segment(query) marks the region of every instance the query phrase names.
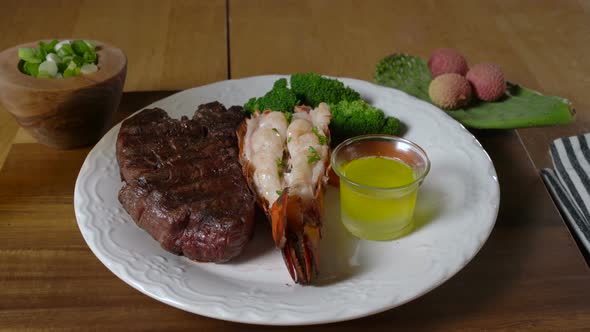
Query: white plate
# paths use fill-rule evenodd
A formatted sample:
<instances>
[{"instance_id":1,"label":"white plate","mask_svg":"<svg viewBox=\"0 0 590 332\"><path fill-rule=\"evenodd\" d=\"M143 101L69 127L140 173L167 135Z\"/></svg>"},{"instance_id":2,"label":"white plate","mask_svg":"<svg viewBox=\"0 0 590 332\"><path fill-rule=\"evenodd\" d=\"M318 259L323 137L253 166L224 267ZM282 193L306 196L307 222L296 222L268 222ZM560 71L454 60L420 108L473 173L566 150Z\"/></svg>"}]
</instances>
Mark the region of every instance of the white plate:
<instances>
[{"instance_id":1,"label":"white plate","mask_svg":"<svg viewBox=\"0 0 590 332\"><path fill-rule=\"evenodd\" d=\"M149 296L178 308L202 315L230 321L274 325L296 325L335 322L369 315L393 308L425 294L454 275L472 259L489 236L496 219L499 203L499 186L492 162L477 140L457 122L435 107L396 90L357 80L342 78L343 82L361 93L363 98L409 125L404 137L417 143L426 151L432 163L431 171L421 188L416 209L417 230L407 236L396 241L376 242L358 240L349 235L340 224L338 191L330 187L326 194L324 228L321 249L321 279L319 285L302 287L293 283L278 251L273 248L269 227L262 223L257 226L254 237L240 257L226 264L196 263L164 251L157 242L135 224L118 202L117 195L121 185L115 154L115 143L120 124L110 130L88 155L81 169L75 188L75 210L80 230L92 251L117 277ZM244 104L250 97L263 95L280 76L261 76L220 82L180 92L148 106L164 108L172 117L191 116L199 104L217 100L227 106Z\"/></svg>"}]
</instances>

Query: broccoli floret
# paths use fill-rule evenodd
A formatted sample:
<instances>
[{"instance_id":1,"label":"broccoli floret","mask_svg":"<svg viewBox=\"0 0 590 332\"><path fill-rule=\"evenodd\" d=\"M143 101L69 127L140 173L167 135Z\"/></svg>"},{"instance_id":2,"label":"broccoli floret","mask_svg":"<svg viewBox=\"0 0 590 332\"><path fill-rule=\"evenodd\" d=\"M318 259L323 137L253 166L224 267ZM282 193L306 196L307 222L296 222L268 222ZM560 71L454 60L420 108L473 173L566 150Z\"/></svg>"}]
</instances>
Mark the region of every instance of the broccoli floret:
<instances>
[{"instance_id":1,"label":"broccoli floret","mask_svg":"<svg viewBox=\"0 0 590 332\"><path fill-rule=\"evenodd\" d=\"M385 134L397 136L400 136L401 134L404 130L404 126L402 122L398 119L394 117L387 117L384 125L381 130L380 134Z\"/></svg>"},{"instance_id":2,"label":"broccoli floret","mask_svg":"<svg viewBox=\"0 0 590 332\"><path fill-rule=\"evenodd\" d=\"M348 138L360 135L371 134L383 134L398 135L402 128L401 122L397 118L391 117L385 117L383 111L372 106L362 100L348 101L344 100L331 107L332 118L330 124L330 130L332 137L332 143L337 144Z\"/></svg>"},{"instance_id":3,"label":"broccoli floret","mask_svg":"<svg viewBox=\"0 0 590 332\"><path fill-rule=\"evenodd\" d=\"M287 87L287 80L283 78L278 80L274 83L273 88L262 97L258 98L251 98L244 106L245 111L246 109L247 114L251 114L258 110L262 111L270 109L270 110L284 112L292 112L295 105L299 104L295 92Z\"/></svg>"},{"instance_id":4,"label":"broccoli floret","mask_svg":"<svg viewBox=\"0 0 590 332\"><path fill-rule=\"evenodd\" d=\"M334 105L343 100L349 101L360 100L360 94L352 89L346 86L341 82L335 79L326 78L314 73L298 73L292 75L290 80L292 89L295 93L297 98L305 105L316 107L322 102L325 102L331 105Z\"/></svg>"}]
</instances>

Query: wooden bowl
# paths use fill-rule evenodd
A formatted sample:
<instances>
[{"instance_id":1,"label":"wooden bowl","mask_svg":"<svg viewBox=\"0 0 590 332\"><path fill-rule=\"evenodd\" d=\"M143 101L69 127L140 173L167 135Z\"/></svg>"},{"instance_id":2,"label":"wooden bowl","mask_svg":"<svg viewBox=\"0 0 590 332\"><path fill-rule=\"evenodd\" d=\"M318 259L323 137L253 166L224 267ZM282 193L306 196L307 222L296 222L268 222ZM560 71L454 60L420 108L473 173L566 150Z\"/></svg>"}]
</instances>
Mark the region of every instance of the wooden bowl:
<instances>
[{"instance_id":1,"label":"wooden bowl","mask_svg":"<svg viewBox=\"0 0 590 332\"><path fill-rule=\"evenodd\" d=\"M119 104L126 75L127 60L125 55L120 49L96 40L98 60L98 72L67 78L38 78L26 75L18 69L18 47L38 47L38 41L15 46L0 53L0 102L4 108L14 116L18 123L35 137L38 142L53 148L67 149L96 143L109 127L112 116Z\"/></svg>"}]
</instances>

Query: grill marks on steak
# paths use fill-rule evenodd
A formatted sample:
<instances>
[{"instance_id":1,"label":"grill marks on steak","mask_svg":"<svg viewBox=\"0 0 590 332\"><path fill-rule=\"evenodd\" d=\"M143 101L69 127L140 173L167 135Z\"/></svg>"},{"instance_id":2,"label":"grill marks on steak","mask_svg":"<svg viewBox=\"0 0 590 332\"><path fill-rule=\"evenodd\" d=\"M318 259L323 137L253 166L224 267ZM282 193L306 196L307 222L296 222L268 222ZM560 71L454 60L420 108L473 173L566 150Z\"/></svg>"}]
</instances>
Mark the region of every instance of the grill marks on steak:
<instances>
[{"instance_id":1,"label":"grill marks on steak","mask_svg":"<svg viewBox=\"0 0 590 332\"><path fill-rule=\"evenodd\" d=\"M167 250L198 261L224 262L238 255L251 237L254 221L254 196L250 193L242 173L238 158L238 149L235 129L244 117L242 107L226 108L217 101L199 106L192 119L183 116L180 120L171 119L164 110L156 108L143 111L123 122L117 140L117 157L124 186L119 193L119 201L137 224L149 233Z\"/></svg>"}]
</instances>

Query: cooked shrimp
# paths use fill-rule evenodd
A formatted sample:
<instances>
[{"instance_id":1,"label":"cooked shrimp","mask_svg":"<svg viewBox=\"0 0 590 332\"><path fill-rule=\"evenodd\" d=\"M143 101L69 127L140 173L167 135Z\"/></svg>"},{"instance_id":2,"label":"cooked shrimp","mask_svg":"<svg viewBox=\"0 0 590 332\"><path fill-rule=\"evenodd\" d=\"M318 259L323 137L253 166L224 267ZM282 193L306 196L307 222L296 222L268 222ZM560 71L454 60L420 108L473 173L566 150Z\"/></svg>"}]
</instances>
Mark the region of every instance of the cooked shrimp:
<instances>
[{"instance_id":1,"label":"cooked shrimp","mask_svg":"<svg viewBox=\"0 0 590 332\"><path fill-rule=\"evenodd\" d=\"M247 125L252 128L248 140L246 140L246 155L254 170L253 175L253 179L254 185L258 193L262 195L268 202L271 206L276 201L282 189L281 177L282 169L282 162L285 146L287 126L287 122L283 113L279 112L266 112L250 119L253 123Z\"/></svg>"},{"instance_id":2,"label":"cooked shrimp","mask_svg":"<svg viewBox=\"0 0 590 332\"><path fill-rule=\"evenodd\" d=\"M312 123L318 128L326 135L331 118L331 111L329 105L325 103L320 103L316 109L310 111L310 115Z\"/></svg>"},{"instance_id":3,"label":"cooked shrimp","mask_svg":"<svg viewBox=\"0 0 590 332\"><path fill-rule=\"evenodd\" d=\"M273 112L257 113L243 124L238 131L245 175L259 198L258 202L267 214L271 222L273 236L276 246L282 250L285 262L291 275L296 282L304 284L311 282L318 272L319 258L319 244L321 228L321 209L323 197L323 184L326 178L326 171L329 164L329 134L330 110L327 104L322 103L315 109L304 107L297 107L289 125L283 113ZM288 156L285 168L282 162L284 155Z\"/></svg>"}]
</instances>

